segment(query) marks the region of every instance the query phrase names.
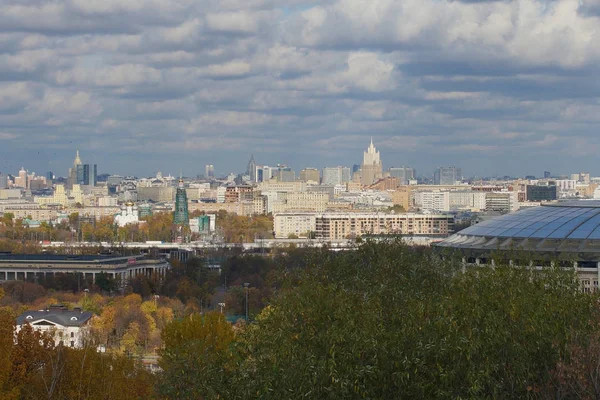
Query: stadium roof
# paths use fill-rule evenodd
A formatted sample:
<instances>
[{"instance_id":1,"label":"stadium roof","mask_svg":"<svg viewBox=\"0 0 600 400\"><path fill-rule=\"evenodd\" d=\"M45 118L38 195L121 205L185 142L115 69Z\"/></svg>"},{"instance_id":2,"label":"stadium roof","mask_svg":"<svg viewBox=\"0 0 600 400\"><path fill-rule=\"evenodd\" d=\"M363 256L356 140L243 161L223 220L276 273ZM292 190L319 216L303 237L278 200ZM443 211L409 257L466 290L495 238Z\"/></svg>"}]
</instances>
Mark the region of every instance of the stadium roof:
<instances>
[{"instance_id":1,"label":"stadium roof","mask_svg":"<svg viewBox=\"0 0 600 400\"><path fill-rule=\"evenodd\" d=\"M571 201L562 203L556 203L527 209L495 218L467 228L437 244L441 247L490 251L497 250L519 250L558 253L587 253L587 255L578 254L576 258L600 258L600 201Z\"/></svg>"}]
</instances>

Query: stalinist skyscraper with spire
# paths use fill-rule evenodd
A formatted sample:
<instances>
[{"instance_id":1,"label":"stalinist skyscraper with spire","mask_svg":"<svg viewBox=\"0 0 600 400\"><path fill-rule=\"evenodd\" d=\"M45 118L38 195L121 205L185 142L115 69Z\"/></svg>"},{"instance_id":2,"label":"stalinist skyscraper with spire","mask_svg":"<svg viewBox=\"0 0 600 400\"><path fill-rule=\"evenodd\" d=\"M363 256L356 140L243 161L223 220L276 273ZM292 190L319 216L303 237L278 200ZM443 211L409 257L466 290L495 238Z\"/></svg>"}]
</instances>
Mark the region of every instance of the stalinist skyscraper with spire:
<instances>
[{"instance_id":1,"label":"stalinist skyscraper with spire","mask_svg":"<svg viewBox=\"0 0 600 400\"><path fill-rule=\"evenodd\" d=\"M361 171L361 183L366 186L370 185L377 181L383 177L383 172L380 154L376 149L373 143L373 139L371 137L371 142L366 152L364 152L363 161Z\"/></svg>"},{"instance_id":2,"label":"stalinist skyscraper with spire","mask_svg":"<svg viewBox=\"0 0 600 400\"><path fill-rule=\"evenodd\" d=\"M77 149L75 160L74 159L73 167L69 169L69 173L67 185L70 190L74 185L78 183L78 169L82 169L81 168L82 163L80 157L79 152Z\"/></svg>"}]
</instances>

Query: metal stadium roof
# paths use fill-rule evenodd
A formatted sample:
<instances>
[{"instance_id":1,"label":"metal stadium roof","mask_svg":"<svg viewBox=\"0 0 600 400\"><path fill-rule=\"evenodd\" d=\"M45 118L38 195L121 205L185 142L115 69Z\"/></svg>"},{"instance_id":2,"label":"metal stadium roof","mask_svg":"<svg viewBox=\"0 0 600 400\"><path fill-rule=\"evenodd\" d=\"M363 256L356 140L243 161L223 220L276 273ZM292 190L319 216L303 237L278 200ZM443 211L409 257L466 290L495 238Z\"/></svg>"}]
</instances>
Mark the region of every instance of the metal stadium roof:
<instances>
[{"instance_id":1,"label":"metal stadium roof","mask_svg":"<svg viewBox=\"0 0 600 400\"><path fill-rule=\"evenodd\" d=\"M520 250L550 252L560 252L597 253L600 258L600 201L572 201L531 208L495 218L467 228L439 243L438 246L444 247L479 250Z\"/></svg>"}]
</instances>

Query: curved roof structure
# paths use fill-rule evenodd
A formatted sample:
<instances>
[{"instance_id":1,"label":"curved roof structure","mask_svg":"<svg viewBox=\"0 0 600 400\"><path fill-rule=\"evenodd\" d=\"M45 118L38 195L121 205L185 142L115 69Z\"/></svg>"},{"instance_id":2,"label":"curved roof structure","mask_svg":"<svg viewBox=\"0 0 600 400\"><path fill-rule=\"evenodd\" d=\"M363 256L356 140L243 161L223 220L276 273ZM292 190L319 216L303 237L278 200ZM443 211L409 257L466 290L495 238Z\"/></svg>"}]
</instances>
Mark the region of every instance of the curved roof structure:
<instances>
[{"instance_id":1,"label":"curved roof structure","mask_svg":"<svg viewBox=\"0 0 600 400\"><path fill-rule=\"evenodd\" d=\"M522 210L515 213L501 216L467 228L451 236L437 245L441 247L456 248L480 253L484 251L491 252L495 250L505 251L512 250L530 251L544 253L576 253L574 258L586 260L595 259L600 260L600 201L572 201L546 205Z\"/></svg>"}]
</instances>

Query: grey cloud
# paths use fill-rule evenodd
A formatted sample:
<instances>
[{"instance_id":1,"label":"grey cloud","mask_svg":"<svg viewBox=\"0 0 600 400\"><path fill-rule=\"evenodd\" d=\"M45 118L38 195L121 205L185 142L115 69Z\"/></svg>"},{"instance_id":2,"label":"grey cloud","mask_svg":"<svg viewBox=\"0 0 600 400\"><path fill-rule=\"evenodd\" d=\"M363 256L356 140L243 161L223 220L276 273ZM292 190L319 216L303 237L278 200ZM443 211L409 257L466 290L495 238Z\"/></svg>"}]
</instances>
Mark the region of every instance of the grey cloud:
<instances>
[{"instance_id":1,"label":"grey cloud","mask_svg":"<svg viewBox=\"0 0 600 400\"><path fill-rule=\"evenodd\" d=\"M146 174L157 169L198 173L206 162L225 172L245 169L246 156L253 151L262 163L288 163L298 168L308 165L351 164L358 162L369 137L374 135L386 165L410 164L425 173L438 163L461 164L467 174L488 172L517 173L540 167L550 153L560 151L565 155L556 165L557 169L573 163L575 169L594 169L594 163L573 155L600 147L595 128L600 114L596 43L600 26L593 10L599 3L589 0L580 5L577 0L451 1L427 0L334 0L315 3L301 0L130 0L5 0L0 7L0 165L16 165L32 150L41 151L29 168L64 173L77 146L90 158L99 160L101 171Z\"/></svg>"}]
</instances>

